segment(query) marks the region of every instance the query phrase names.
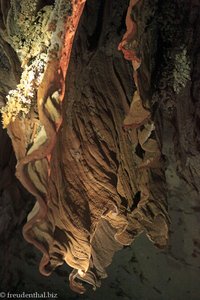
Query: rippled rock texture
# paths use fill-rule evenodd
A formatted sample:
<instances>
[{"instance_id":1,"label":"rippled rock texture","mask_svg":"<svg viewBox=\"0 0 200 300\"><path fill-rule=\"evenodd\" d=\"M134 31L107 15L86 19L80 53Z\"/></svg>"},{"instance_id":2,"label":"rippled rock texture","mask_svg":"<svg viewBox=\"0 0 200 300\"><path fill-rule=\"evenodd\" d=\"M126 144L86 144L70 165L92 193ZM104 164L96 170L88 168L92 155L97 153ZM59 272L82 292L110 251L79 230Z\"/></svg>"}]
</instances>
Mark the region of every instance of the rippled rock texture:
<instances>
[{"instance_id":1,"label":"rippled rock texture","mask_svg":"<svg viewBox=\"0 0 200 300\"><path fill-rule=\"evenodd\" d=\"M70 275L70 285L73 290L82 293L86 290L81 281L89 283L95 288L100 286L102 278L106 278L106 268L111 264L114 253L126 246L131 245L135 238L143 232L156 246L163 248L167 244L170 215L174 223L173 215L168 214L167 198L171 209L173 197L182 198L183 192L191 191L191 208L195 215L200 210L197 201L199 195L198 96L198 54L199 6L198 2L176 1L120 1L87 1L85 5L82 1L39 1L32 1L30 12L27 8L27 1L1 1L1 47L2 51L1 96L3 123L11 138L17 160L16 175L28 191L35 196L35 204L23 229L24 238L41 251L43 256L40 262L40 272L44 275L50 275L59 266L66 262L73 270ZM186 247L187 254L198 260L198 237L195 233L194 251L191 255L192 245ZM24 224L31 200L27 201L27 206L18 210L23 213L21 219L13 212L18 223ZM176 261L173 248L180 247L174 239L172 233L169 249L165 252ZM166 299L156 297L152 291L149 299ZM3 282L4 286L12 281L7 277ZM76 35L72 53L71 48L75 31ZM9 139L3 130L2 139ZM193 226L200 225L190 220ZM7 162L2 168L6 172ZM2 207L6 206L3 196ZM31 263L35 264L38 259L33 259ZM15 186L20 185L14 178ZM180 208L185 213L185 206ZM9 199L9 205L14 205Z\"/></svg>"}]
</instances>

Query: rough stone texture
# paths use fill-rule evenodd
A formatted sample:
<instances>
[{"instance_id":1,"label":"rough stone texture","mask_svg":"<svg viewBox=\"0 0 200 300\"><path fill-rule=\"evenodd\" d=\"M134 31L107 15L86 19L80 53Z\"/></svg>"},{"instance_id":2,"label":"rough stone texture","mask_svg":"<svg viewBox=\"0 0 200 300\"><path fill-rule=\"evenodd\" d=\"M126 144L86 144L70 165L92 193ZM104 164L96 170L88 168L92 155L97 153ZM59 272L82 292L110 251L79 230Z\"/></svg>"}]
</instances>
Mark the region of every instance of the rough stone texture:
<instances>
[{"instance_id":1,"label":"rough stone texture","mask_svg":"<svg viewBox=\"0 0 200 300\"><path fill-rule=\"evenodd\" d=\"M199 114L198 95L199 83L199 66L198 62L199 50L199 1L193 1L189 3L185 1L177 2L147 1L139 3L139 9L146 13L137 15L142 19L140 28L145 27L140 47L140 52L143 62L139 71L139 84L144 105L149 106L156 125L157 134L165 160L166 190L161 190L167 196L171 221L169 245L163 250L156 250L144 235L140 236L131 247L122 250L115 256L114 261L108 269L108 278L103 281L101 288L94 293L90 291L80 298L85 299L107 299L109 294L109 299L146 299L150 300L159 299L185 299L198 300L200 292L199 287L200 282L199 217L199 148L198 130ZM97 4L92 1L88 1L79 28L73 52L71 58L71 63L67 81L69 87L68 92L67 122L74 122L70 118L70 110L75 113L76 119L83 120L88 111L94 112L100 97L110 108L110 112L123 110L121 115L125 115L126 109L120 102L123 98L126 107L131 101L134 90L131 65L124 60L117 47L125 30L124 20L129 1L108 1ZM3 186L2 201L3 216L1 225L2 229L1 240L5 245L1 248L3 261L1 289L13 291L53 291L58 293L60 299L80 299L78 296L67 290L66 283L69 271L66 267L58 268L50 278L45 278L38 274L37 268L40 258L38 253L21 238L21 227L25 221L29 203L25 208L21 198L13 203L13 195L7 196L5 186ZM159 186L155 175L152 179L151 189L157 190ZM67 125L64 125L61 132L61 145L67 131ZM4 131L1 138L4 146L8 143ZM3 167L3 174L11 155L7 154L6 163ZM80 160L80 153L72 152L76 159ZM191 70L189 78L187 63L188 59ZM15 190L19 184L13 178ZM116 97L116 104L108 101ZM27 197L24 191L19 191L24 195L23 199ZM2 153L1 162L6 161ZM14 204L19 202L19 207L15 208ZM183 71L178 70L183 64ZM150 217L150 210L145 213ZM74 84L77 90L74 94ZM182 62L176 62L182 58ZM117 122L116 126L121 130Z\"/></svg>"}]
</instances>

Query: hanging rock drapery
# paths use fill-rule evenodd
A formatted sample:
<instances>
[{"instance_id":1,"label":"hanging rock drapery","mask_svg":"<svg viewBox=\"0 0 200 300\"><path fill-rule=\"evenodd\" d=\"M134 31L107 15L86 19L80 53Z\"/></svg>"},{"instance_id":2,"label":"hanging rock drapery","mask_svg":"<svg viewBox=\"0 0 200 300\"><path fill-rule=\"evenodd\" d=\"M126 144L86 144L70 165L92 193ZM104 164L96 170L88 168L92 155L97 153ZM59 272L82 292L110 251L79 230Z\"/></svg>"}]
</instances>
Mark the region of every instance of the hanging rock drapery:
<instances>
[{"instance_id":1,"label":"hanging rock drapery","mask_svg":"<svg viewBox=\"0 0 200 300\"><path fill-rule=\"evenodd\" d=\"M16 175L29 192L35 196L36 203L28 218L23 230L24 238L39 249L44 254L40 263L40 272L44 275L50 275L55 268L65 262L74 269L70 276L70 286L77 292L82 293L86 290L80 281L89 282L94 288L99 286L102 278L106 277L105 268L111 263L113 255L125 245L130 245L138 234L144 231L157 246L162 247L166 244L168 233L168 221L166 198L164 193L165 185L160 158L159 148L154 132L155 127L151 117L149 108L143 106L140 88L141 84L136 73L144 61L137 54L138 35L137 23L131 17L134 8L140 9L140 1L130 1L126 20L127 30L118 49L123 51L125 58L132 62L136 87L130 107L123 105L122 99L116 100L107 86L106 76L115 76L109 55L104 57L100 51L99 58L92 72L105 72L101 67L101 59L108 59L105 77L92 76L93 83L99 92L105 87L106 100L101 96L84 100L83 94L76 95L76 86L66 85L71 80L66 78L75 33L84 8L85 1L66 1L58 0L52 5L42 5L43 1L23 1L18 6L16 1L1 1L1 39L8 49L6 53L8 57L12 56L11 51L15 51L16 61L11 63L16 80L10 87L4 105L1 110L4 128L6 127L11 138L17 159ZM76 71L69 74L75 80ZM80 42L85 50L84 38ZM155 187L152 183L155 177L157 182ZM75 94L70 97L68 90Z\"/></svg>"}]
</instances>

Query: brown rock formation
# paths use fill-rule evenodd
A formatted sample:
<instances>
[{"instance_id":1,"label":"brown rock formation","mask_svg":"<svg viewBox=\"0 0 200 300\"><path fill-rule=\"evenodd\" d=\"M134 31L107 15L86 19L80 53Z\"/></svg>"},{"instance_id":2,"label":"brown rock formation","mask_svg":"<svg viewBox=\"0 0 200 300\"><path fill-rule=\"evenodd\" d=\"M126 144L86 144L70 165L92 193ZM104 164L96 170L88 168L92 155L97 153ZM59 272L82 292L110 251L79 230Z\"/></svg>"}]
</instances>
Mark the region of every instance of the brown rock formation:
<instances>
[{"instance_id":1,"label":"brown rock formation","mask_svg":"<svg viewBox=\"0 0 200 300\"><path fill-rule=\"evenodd\" d=\"M49 2L37 0L32 8L33 20L25 17L28 26L33 26L34 36L21 21L27 11L26 1L21 1L20 7L13 1L1 1L1 46L4 52L4 66L9 60L9 71L12 75L8 81L8 86L2 83L2 102L7 102L2 111L3 119L11 138L17 159L17 176L21 182L36 198L36 203L28 218L23 230L25 239L36 246L44 254L40 264L40 272L47 276L58 266L65 262L74 269L70 276L70 286L77 292L82 293L86 290L79 281L86 281L95 287L100 285L100 280L106 276L106 267L111 263L114 253L125 245L130 245L143 230L156 246L162 247L166 245L169 221L166 202L167 188L164 172L164 161L161 157L161 153L166 154L165 134L163 122L175 117L175 106L180 112L181 106L172 102L174 95L178 100L188 81L188 53L186 47L187 42L182 35L171 36L174 24L171 18L168 28L164 21L166 5L158 1L130 1L126 18L126 31L124 35L116 33L116 27L109 22L109 13L117 14L117 4L112 1L104 1L98 4L88 0L77 32L75 44L71 55L72 42L84 5L82 1L67 2L66 8L61 1ZM159 53L163 64L159 71L156 53L159 41L163 46ZM181 176L188 178L194 176L190 158L190 176L185 169ZM184 3L178 26L182 26L186 5ZM172 5L167 2L169 11L173 13L178 3ZM124 58L132 62L132 70L117 49L123 52ZM39 34L43 35L42 42L36 40ZM184 65L183 75L179 70L181 64ZM198 151L195 147L194 153L198 158ZM24 103L19 99L25 94ZM127 85L132 86L126 94ZM179 142L185 146L183 137ZM162 81L167 82L167 87L162 85ZM173 62L169 52L174 54ZM27 44L23 41L27 35ZM19 84L19 72L22 78ZM9 90L13 90L6 99ZM194 183L198 186L197 177ZM183 163L182 155L179 159ZM171 62L166 64L165 59Z\"/></svg>"}]
</instances>

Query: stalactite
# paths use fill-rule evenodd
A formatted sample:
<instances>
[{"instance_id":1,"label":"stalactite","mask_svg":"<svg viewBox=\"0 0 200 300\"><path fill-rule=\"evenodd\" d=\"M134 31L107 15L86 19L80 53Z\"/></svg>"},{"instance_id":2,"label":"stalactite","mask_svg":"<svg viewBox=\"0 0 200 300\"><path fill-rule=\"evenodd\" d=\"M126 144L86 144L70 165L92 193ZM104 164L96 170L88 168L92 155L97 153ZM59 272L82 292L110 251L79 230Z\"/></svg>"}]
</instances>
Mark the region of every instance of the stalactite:
<instances>
[{"instance_id":1,"label":"stalactite","mask_svg":"<svg viewBox=\"0 0 200 300\"><path fill-rule=\"evenodd\" d=\"M165 246L168 238L168 219L164 177L159 145L156 138L155 126L151 117L149 99L144 99L144 95L141 91L145 83L141 81L145 65L144 55L138 47L139 37L139 26L132 16L134 9L142 10L141 1L130 1L126 19L127 30L118 48L124 53L124 57L132 62L136 89L130 106L117 74L121 70L124 75L128 68L124 60L117 54L117 44L115 40L112 56L106 47L104 33L104 26L99 22L107 22L100 20L102 13L95 12L96 3L88 3L84 11L87 15L87 9L93 9L98 20L93 31L96 41L91 48L87 46L92 35L83 25L87 21L84 12L73 49L71 53L75 33L84 8L85 1L68 1L56 0L54 6L43 7L38 12L40 1L33 2L34 22L39 22L31 34L22 21L26 2L22 1L21 12L14 5L15 1L11 1L6 11L1 0L2 20L2 40L6 35L6 41L16 52L21 63L22 71L21 80L7 98L7 102L2 109L4 124L8 129L17 158L16 175L29 192L35 196L36 203L23 230L24 238L39 249L44 254L40 264L40 273L48 276L58 266L65 262L74 269L70 276L70 287L81 294L86 290L81 281L90 283L95 288L100 286L101 279L106 278L106 267L111 263L114 253L126 245L130 245L141 232L145 231L148 237L159 247ZM45 44L32 49L36 42L35 34L45 34ZM105 21L113 3L106 0L102 5ZM15 110L13 106L17 100L21 101L22 93L25 101ZM17 32L13 31L12 22L13 13L17 22ZM30 44L24 43L23 37L28 35ZM106 62L106 69L102 68L102 61ZM85 88L85 80L89 84ZM29 88L25 87L28 82Z\"/></svg>"}]
</instances>

